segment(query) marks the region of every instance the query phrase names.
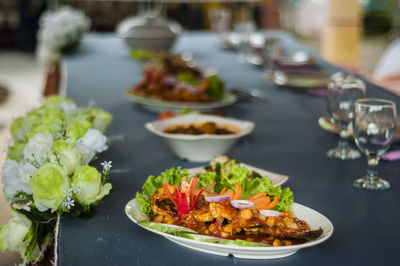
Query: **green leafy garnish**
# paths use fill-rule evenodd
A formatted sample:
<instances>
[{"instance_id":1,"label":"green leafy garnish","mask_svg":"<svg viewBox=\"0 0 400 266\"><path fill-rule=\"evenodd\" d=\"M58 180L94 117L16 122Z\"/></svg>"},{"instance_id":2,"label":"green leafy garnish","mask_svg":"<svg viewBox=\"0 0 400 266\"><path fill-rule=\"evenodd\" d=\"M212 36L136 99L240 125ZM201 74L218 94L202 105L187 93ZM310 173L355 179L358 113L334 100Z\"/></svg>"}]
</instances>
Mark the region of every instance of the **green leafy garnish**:
<instances>
[{"instance_id":1,"label":"green leafy garnish","mask_svg":"<svg viewBox=\"0 0 400 266\"><path fill-rule=\"evenodd\" d=\"M223 97L224 93L224 83L217 75L213 75L208 77L207 76L208 83L209 81L209 86L206 92L209 97L215 100L221 99Z\"/></svg>"},{"instance_id":2,"label":"green leafy garnish","mask_svg":"<svg viewBox=\"0 0 400 266\"><path fill-rule=\"evenodd\" d=\"M132 49L130 53L130 57L133 59L138 60L149 60L156 55L155 54L155 53L151 51L143 49Z\"/></svg>"},{"instance_id":3,"label":"green leafy garnish","mask_svg":"<svg viewBox=\"0 0 400 266\"><path fill-rule=\"evenodd\" d=\"M240 183L242 190L241 199L245 199L260 192L266 191L269 197L272 198L277 194L279 198L279 203L272 209L279 211L290 211L293 201L293 192L288 188L283 188L280 186L274 186L271 179L266 176L262 176L258 173L251 171L234 159L226 157L218 157L225 159L219 162L215 160L206 167L208 171L197 176L200 187L204 187L215 182L214 192L219 193L224 187L235 190L235 183ZM151 176L147 179L142 188L142 193L137 192L136 197L140 204L140 210L148 216L154 216L150 204L150 198L162 185L165 180L167 184L172 184L180 187L183 176L190 177L187 170L180 167L168 169L157 177Z\"/></svg>"},{"instance_id":4,"label":"green leafy garnish","mask_svg":"<svg viewBox=\"0 0 400 266\"><path fill-rule=\"evenodd\" d=\"M279 211L290 211L291 205L293 202L293 192L288 188L283 188L280 186L274 186L271 179L266 176L262 177L260 174L250 170L243 166L234 159L226 157L224 161L220 162L211 163L211 168L212 172L207 172L199 176L199 182L202 187L215 181L214 192L219 193L223 187L230 188L235 190L235 183L239 183L241 185L242 189L241 199L245 199L260 192L266 191L269 197L272 198L277 194L279 198L279 204L272 209Z\"/></svg>"},{"instance_id":5,"label":"green leafy garnish","mask_svg":"<svg viewBox=\"0 0 400 266\"><path fill-rule=\"evenodd\" d=\"M149 216L154 216L154 215L151 208L150 199L147 195L142 195L141 193L137 192L136 195L136 199L139 203L140 209L141 211Z\"/></svg>"},{"instance_id":6,"label":"green leafy garnish","mask_svg":"<svg viewBox=\"0 0 400 266\"><path fill-rule=\"evenodd\" d=\"M239 239L234 240L226 239L201 239L201 241L206 242L218 244L232 244L242 246L247 246L260 247L264 247L269 245L265 245L265 244L248 241L243 240Z\"/></svg>"},{"instance_id":7,"label":"green leafy garnish","mask_svg":"<svg viewBox=\"0 0 400 266\"><path fill-rule=\"evenodd\" d=\"M179 82L193 84L191 85L196 85L198 84L198 80L196 78L192 73L186 72L180 72L182 73L178 73L177 78Z\"/></svg>"},{"instance_id":8,"label":"green leafy garnish","mask_svg":"<svg viewBox=\"0 0 400 266\"><path fill-rule=\"evenodd\" d=\"M182 230L175 228L170 227L162 224L154 223L147 221L141 221L137 223L139 224L146 227L162 232L177 236L189 239L194 239L194 237L190 234L195 234L197 233L193 233Z\"/></svg>"}]
</instances>

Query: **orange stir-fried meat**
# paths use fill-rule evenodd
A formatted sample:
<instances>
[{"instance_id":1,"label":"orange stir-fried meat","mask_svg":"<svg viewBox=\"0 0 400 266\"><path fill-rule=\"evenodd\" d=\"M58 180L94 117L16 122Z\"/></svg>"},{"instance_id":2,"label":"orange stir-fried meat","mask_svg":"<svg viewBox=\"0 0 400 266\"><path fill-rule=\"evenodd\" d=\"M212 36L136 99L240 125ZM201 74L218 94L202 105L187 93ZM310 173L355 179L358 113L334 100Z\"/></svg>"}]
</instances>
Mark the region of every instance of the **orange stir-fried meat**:
<instances>
[{"instance_id":1,"label":"orange stir-fried meat","mask_svg":"<svg viewBox=\"0 0 400 266\"><path fill-rule=\"evenodd\" d=\"M260 214L256 208L238 209L232 207L229 200L218 202L207 202L202 195L190 212L183 214L178 218L176 207L165 192L164 188L160 188L151 198L151 207L155 215L153 222L173 224L183 226L194 230L203 234L232 239L241 239L249 241L259 242L275 246L280 246L297 244L306 242L308 240L317 238L322 233L322 229L312 231L306 222L295 217L292 212L282 212L280 216L274 217L268 217ZM173 193L173 186L168 185L170 192Z\"/></svg>"},{"instance_id":2,"label":"orange stir-fried meat","mask_svg":"<svg viewBox=\"0 0 400 266\"><path fill-rule=\"evenodd\" d=\"M160 99L169 101L186 102L200 102L213 101L213 99L208 96L206 92L209 86L208 82L209 81L205 80L197 85L190 84L177 81L176 77L168 72L161 70L150 68L145 70L144 76L140 82L130 90L135 94L144 96L148 97L152 97Z\"/></svg>"}]
</instances>

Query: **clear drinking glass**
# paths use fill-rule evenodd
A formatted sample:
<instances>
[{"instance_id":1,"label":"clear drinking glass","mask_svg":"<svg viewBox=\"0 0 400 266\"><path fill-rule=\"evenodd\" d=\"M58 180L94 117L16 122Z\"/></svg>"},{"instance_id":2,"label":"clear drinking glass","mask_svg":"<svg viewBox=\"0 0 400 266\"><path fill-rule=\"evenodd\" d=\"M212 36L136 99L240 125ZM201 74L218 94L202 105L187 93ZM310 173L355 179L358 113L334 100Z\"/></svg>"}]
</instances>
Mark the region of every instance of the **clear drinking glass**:
<instances>
[{"instance_id":1,"label":"clear drinking glass","mask_svg":"<svg viewBox=\"0 0 400 266\"><path fill-rule=\"evenodd\" d=\"M224 8L221 8L217 9L211 9L209 13L210 22L211 24L211 28L217 35L220 40L226 40L227 38L228 33L230 32L231 22L232 13L230 9Z\"/></svg>"},{"instance_id":2,"label":"clear drinking glass","mask_svg":"<svg viewBox=\"0 0 400 266\"><path fill-rule=\"evenodd\" d=\"M256 25L252 14L253 10L252 11L252 6L245 3L242 3L237 11L236 18L234 22L234 30L238 35L240 39L239 48L239 53L237 59L238 62L241 63L247 62L247 57L250 52L251 47L250 46L250 37L256 30Z\"/></svg>"},{"instance_id":3,"label":"clear drinking glass","mask_svg":"<svg viewBox=\"0 0 400 266\"><path fill-rule=\"evenodd\" d=\"M361 188L378 190L382 190L390 188L390 183L380 178L377 173L377 168L381 154L382 156L390 146L393 139L396 126L396 106L394 102L388 100L378 99L361 99L356 101L355 106L355 111L353 123L353 128L355 141L360 150L366 155L368 162L367 174L365 177L355 180L353 184L356 188Z\"/></svg>"},{"instance_id":4,"label":"clear drinking glass","mask_svg":"<svg viewBox=\"0 0 400 266\"><path fill-rule=\"evenodd\" d=\"M266 37L264 43L264 47L262 55L263 59L263 70L262 77L267 80L270 81L275 69L275 62L278 60L281 53L281 39L278 37Z\"/></svg>"},{"instance_id":5,"label":"clear drinking glass","mask_svg":"<svg viewBox=\"0 0 400 266\"><path fill-rule=\"evenodd\" d=\"M360 152L349 145L350 132L349 127L353 118L354 110L354 102L358 99L365 97L365 82L350 75L346 75L340 72L338 72L332 76L330 82L328 83L327 98L328 111L333 119L340 127L340 138L338 142L338 146L328 151L327 156L331 158L338 158L343 160L356 159L361 156Z\"/></svg>"}]
</instances>

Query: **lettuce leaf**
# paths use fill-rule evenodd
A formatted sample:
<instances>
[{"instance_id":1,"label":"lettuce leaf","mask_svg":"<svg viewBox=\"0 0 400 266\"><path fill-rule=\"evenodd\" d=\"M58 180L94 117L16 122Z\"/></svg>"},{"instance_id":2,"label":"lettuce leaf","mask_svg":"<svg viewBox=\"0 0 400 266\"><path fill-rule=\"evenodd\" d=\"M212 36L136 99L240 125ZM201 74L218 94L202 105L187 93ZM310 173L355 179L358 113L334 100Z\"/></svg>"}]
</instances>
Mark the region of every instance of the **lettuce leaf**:
<instances>
[{"instance_id":1,"label":"lettuce leaf","mask_svg":"<svg viewBox=\"0 0 400 266\"><path fill-rule=\"evenodd\" d=\"M141 193L137 192L136 195L136 199L139 203L139 207L141 211L149 216L154 216L153 212L152 211L150 202L150 198L146 196L143 196Z\"/></svg>"},{"instance_id":2,"label":"lettuce leaf","mask_svg":"<svg viewBox=\"0 0 400 266\"><path fill-rule=\"evenodd\" d=\"M196 78L193 74L186 72L180 72L182 73L178 73L177 77L178 81L184 83L188 83L196 86L197 84L198 86L198 82Z\"/></svg>"},{"instance_id":3,"label":"lettuce leaf","mask_svg":"<svg viewBox=\"0 0 400 266\"><path fill-rule=\"evenodd\" d=\"M279 211L290 211L293 200L293 192L288 188L282 188L280 185L275 187L267 176L262 177L257 173L248 169L235 160L228 157L226 160L212 163L207 167L208 171L199 175L198 177L199 186L204 187L214 182L215 184L213 191L219 193L224 187L235 190L235 183L239 183L241 185L242 189L241 199L246 199L260 192L266 191L268 195L272 200L277 194L279 198L279 204L272 209ZM140 203L141 211L150 216L154 215L150 206L150 197L161 187L163 182L165 181L169 184L180 186L183 176L190 177L187 169L182 170L181 167L168 169L157 177L151 176L147 179L142 188L143 189L142 194L138 193L136 194L136 198Z\"/></svg>"},{"instance_id":4,"label":"lettuce leaf","mask_svg":"<svg viewBox=\"0 0 400 266\"><path fill-rule=\"evenodd\" d=\"M224 95L225 92L224 89L225 84L224 83L217 75L214 75L207 77L208 83L209 81L209 86L206 92L208 96L215 100L217 100L221 99Z\"/></svg>"},{"instance_id":5,"label":"lettuce leaf","mask_svg":"<svg viewBox=\"0 0 400 266\"><path fill-rule=\"evenodd\" d=\"M215 172L205 172L205 173L200 175L198 178L199 185L200 187L204 187L207 186L207 185L215 182L216 183L218 182L218 178L221 178L218 176L217 178L217 173ZM214 191L216 191L216 189L214 186Z\"/></svg>"},{"instance_id":6,"label":"lettuce leaf","mask_svg":"<svg viewBox=\"0 0 400 266\"><path fill-rule=\"evenodd\" d=\"M213 172L207 172L199 176L199 182L202 187L215 181L214 192L219 193L223 187L230 188L235 190L235 183L239 183L241 185L242 189L241 199L246 199L260 192L266 191L271 200L277 194L279 198L279 202L277 206L272 209L279 211L290 211L293 201L293 192L288 188L283 188L280 186L274 186L271 179L266 176L262 177L260 174L250 170L234 159L228 157L224 158L219 157L207 168Z\"/></svg>"},{"instance_id":7,"label":"lettuce leaf","mask_svg":"<svg viewBox=\"0 0 400 266\"><path fill-rule=\"evenodd\" d=\"M188 173L187 169L182 170L180 166L176 168L172 168L167 170L163 172L158 176L156 177L152 175L147 179L142 188L143 190L143 194L148 196L150 197L161 187L163 182L166 181L167 184L171 184L176 185L180 187L183 176L189 177L189 173Z\"/></svg>"}]
</instances>

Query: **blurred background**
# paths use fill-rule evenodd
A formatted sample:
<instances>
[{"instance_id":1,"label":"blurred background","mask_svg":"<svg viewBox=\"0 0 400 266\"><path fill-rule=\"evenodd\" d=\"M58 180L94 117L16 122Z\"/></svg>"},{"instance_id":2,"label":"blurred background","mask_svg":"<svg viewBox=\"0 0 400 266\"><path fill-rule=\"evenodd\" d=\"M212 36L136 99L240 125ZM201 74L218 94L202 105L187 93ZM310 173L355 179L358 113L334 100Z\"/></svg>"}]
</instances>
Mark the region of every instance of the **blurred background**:
<instances>
[{"instance_id":1,"label":"blurred background","mask_svg":"<svg viewBox=\"0 0 400 266\"><path fill-rule=\"evenodd\" d=\"M163 12L171 19L180 23L185 30L211 30L210 12L217 10L229 10L232 29L235 22L244 19L244 7L250 11L250 16L257 29L276 29L287 31L304 43L311 47L325 59L355 72L371 77L383 53L390 43L399 36L400 26L400 17L395 15L399 12L400 1L392 0L278 0L242 1L188 0L176 1L166 1ZM25 72L31 77L34 67L36 73L43 77L44 67L36 64L35 53L40 17L46 10L53 9L66 5L82 10L91 20L91 31L102 32L115 31L118 24L125 18L136 14L141 1L117 0L20 0L14 1L0 0L0 84L17 82L14 77L16 70L20 76Z\"/></svg>"},{"instance_id":2,"label":"blurred background","mask_svg":"<svg viewBox=\"0 0 400 266\"><path fill-rule=\"evenodd\" d=\"M400 82L400 41L396 41L400 34L400 1L396 0L257 0L249 1L175 0L166 2L162 11L165 16L180 23L185 31L207 31L236 30L241 21L251 21L252 27L258 30L281 30L287 32L311 48L326 60L393 90L399 94ZM117 26L123 19L137 14L143 1L115 0L61 0L57 1L47 0L0 0L0 151L5 151L9 137L6 125L15 117L23 114L37 104L41 96L56 86L51 86L55 79L59 79L59 70L39 61L37 56L38 32L42 22L40 18L47 10L56 10L61 6L67 5L82 11L91 21L90 32L115 32ZM0 224L4 224L9 218L8 206L0 192ZM13 253L0 253L0 265L11 265L18 260L18 255ZM222 29L212 21L214 16L225 18L228 29ZM0 165L4 162L5 152L1 152Z\"/></svg>"}]
</instances>

